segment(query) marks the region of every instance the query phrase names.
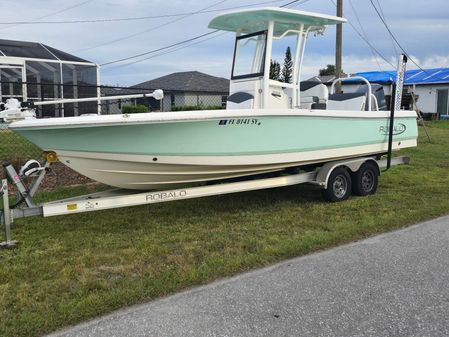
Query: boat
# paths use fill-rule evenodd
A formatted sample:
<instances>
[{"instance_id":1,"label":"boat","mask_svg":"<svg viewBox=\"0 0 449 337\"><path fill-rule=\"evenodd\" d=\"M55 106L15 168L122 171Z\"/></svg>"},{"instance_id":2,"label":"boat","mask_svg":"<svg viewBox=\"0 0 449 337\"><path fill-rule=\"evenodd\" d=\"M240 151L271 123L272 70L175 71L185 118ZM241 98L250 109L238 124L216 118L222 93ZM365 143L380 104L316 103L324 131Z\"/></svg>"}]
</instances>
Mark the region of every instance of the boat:
<instances>
[{"instance_id":1,"label":"boat","mask_svg":"<svg viewBox=\"0 0 449 337\"><path fill-rule=\"evenodd\" d=\"M18 99L12 98L8 98L5 103L0 103L0 123L8 124L14 121L22 120L27 119L35 119L36 117L35 110L28 107L25 104L24 108L21 103Z\"/></svg>"},{"instance_id":2,"label":"boat","mask_svg":"<svg viewBox=\"0 0 449 337\"><path fill-rule=\"evenodd\" d=\"M235 11L219 15L210 22L209 28L236 32L234 57L227 106L226 110L196 111L111 115L100 115L43 119L30 119L13 122L10 128L47 152L55 153L61 162L81 174L104 184L132 190L156 190L213 183L232 178L249 177L343 159L382 155L388 152L390 112L379 110L379 97L373 94L369 83L365 83L366 89L348 93L334 93L318 81L301 81L301 68L306 42L309 36L322 34L327 26L346 22L344 18L290 9L269 7ZM296 38L296 45L293 51L293 67L291 84L269 78L273 42L285 38ZM416 112L399 110L395 114L391 146L393 150L417 146L417 132Z\"/></svg>"}]
</instances>

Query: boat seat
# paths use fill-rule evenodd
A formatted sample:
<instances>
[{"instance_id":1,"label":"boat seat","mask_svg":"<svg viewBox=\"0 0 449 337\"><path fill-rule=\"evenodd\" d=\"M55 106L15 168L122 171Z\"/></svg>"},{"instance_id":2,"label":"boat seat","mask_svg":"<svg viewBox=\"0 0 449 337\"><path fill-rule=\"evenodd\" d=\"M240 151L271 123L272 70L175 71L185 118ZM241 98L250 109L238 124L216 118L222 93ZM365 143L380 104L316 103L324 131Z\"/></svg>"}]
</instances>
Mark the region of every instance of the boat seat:
<instances>
[{"instance_id":1,"label":"boat seat","mask_svg":"<svg viewBox=\"0 0 449 337\"><path fill-rule=\"evenodd\" d=\"M310 109L314 109L313 104L326 104L329 95L329 91L326 85L319 81L301 81L300 84L300 93L301 91L300 102L301 100L300 106L301 108Z\"/></svg>"},{"instance_id":2,"label":"boat seat","mask_svg":"<svg viewBox=\"0 0 449 337\"><path fill-rule=\"evenodd\" d=\"M246 92L238 92L234 93L229 96L228 95L227 101L239 104L248 100L254 99L254 96Z\"/></svg>"},{"instance_id":3,"label":"boat seat","mask_svg":"<svg viewBox=\"0 0 449 337\"><path fill-rule=\"evenodd\" d=\"M319 97L317 96L301 96L301 104L310 104L319 103Z\"/></svg>"},{"instance_id":4,"label":"boat seat","mask_svg":"<svg viewBox=\"0 0 449 337\"><path fill-rule=\"evenodd\" d=\"M227 109L250 109L253 107L254 97L252 94L245 92L236 92L227 97Z\"/></svg>"},{"instance_id":5,"label":"boat seat","mask_svg":"<svg viewBox=\"0 0 449 337\"><path fill-rule=\"evenodd\" d=\"M365 110L366 94L361 92L357 92L353 93L349 93L333 94L329 95L329 99L327 105L327 110L339 110L360 111Z\"/></svg>"},{"instance_id":6,"label":"boat seat","mask_svg":"<svg viewBox=\"0 0 449 337\"><path fill-rule=\"evenodd\" d=\"M372 91L371 104L371 108L373 111L380 110L387 110L386 102L385 97L383 86L372 82L371 87ZM361 87L356 91L368 95L368 91L366 85L365 85ZM368 110L368 99L367 97L365 108L365 110Z\"/></svg>"},{"instance_id":7,"label":"boat seat","mask_svg":"<svg viewBox=\"0 0 449 337\"><path fill-rule=\"evenodd\" d=\"M325 103L314 103L311 105L311 109L314 110L326 110L327 106L327 104Z\"/></svg>"}]
</instances>

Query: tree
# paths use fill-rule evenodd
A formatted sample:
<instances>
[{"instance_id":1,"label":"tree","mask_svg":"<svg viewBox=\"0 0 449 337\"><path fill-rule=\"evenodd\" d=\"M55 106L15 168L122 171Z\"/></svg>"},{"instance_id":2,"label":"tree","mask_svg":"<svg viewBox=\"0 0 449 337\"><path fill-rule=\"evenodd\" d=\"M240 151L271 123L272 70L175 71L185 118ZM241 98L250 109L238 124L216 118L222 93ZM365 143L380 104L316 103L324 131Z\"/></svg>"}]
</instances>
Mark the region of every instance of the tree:
<instances>
[{"instance_id":1,"label":"tree","mask_svg":"<svg viewBox=\"0 0 449 337\"><path fill-rule=\"evenodd\" d=\"M276 80L280 80L281 67L279 63L275 60L271 60L270 63L270 79Z\"/></svg>"},{"instance_id":2,"label":"tree","mask_svg":"<svg viewBox=\"0 0 449 337\"><path fill-rule=\"evenodd\" d=\"M321 76L336 75L336 66L334 65L328 64L326 67L319 70L319 75Z\"/></svg>"},{"instance_id":3,"label":"tree","mask_svg":"<svg viewBox=\"0 0 449 337\"><path fill-rule=\"evenodd\" d=\"M280 63L276 61L276 66L275 64L276 70L276 74L278 82L280 80L281 72L281 67Z\"/></svg>"},{"instance_id":4,"label":"tree","mask_svg":"<svg viewBox=\"0 0 449 337\"><path fill-rule=\"evenodd\" d=\"M287 83L291 83L292 79L292 74L293 66L291 52L290 47L287 47L285 54L283 68L282 67L281 81Z\"/></svg>"}]
</instances>

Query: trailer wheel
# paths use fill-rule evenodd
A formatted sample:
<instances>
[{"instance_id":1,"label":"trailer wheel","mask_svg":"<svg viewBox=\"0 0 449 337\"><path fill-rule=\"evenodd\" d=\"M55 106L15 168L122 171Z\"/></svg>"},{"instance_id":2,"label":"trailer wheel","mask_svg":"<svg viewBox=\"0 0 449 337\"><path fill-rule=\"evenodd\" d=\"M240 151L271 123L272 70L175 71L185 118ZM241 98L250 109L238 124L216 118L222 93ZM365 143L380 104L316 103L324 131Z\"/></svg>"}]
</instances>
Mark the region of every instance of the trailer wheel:
<instances>
[{"instance_id":1,"label":"trailer wheel","mask_svg":"<svg viewBox=\"0 0 449 337\"><path fill-rule=\"evenodd\" d=\"M334 202L342 201L348 199L351 193L351 179L350 175L347 170L343 167L336 167L331 173L328 179L327 188L321 190L323 198L327 201Z\"/></svg>"},{"instance_id":2,"label":"trailer wheel","mask_svg":"<svg viewBox=\"0 0 449 337\"><path fill-rule=\"evenodd\" d=\"M365 196L375 194L378 184L378 180L379 172L378 168L374 163L370 162L365 162L352 176L352 190L353 194L361 196Z\"/></svg>"}]
</instances>

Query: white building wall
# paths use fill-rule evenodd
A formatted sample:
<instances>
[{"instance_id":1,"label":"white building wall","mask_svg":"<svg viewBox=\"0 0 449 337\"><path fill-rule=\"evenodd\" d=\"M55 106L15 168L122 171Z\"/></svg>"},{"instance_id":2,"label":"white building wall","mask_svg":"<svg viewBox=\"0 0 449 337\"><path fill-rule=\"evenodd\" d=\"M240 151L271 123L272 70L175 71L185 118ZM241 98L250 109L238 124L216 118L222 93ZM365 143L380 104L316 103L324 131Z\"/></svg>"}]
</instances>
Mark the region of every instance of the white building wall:
<instances>
[{"instance_id":1,"label":"white building wall","mask_svg":"<svg viewBox=\"0 0 449 337\"><path fill-rule=\"evenodd\" d=\"M211 106L222 106L222 96L226 96L219 94L207 94L187 93L183 93L179 92L171 94L167 92L163 98L162 107L162 111L172 111L172 104L173 102L175 107L191 106L195 106L199 105L204 107Z\"/></svg>"},{"instance_id":2,"label":"white building wall","mask_svg":"<svg viewBox=\"0 0 449 337\"><path fill-rule=\"evenodd\" d=\"M391 95L392 91L392 85L390 84L384 84L383 87L385 96L386 95Z\"/></svg>"},{"instance_id":3,"label":"white building wall","mask_svg":"<svg viewBox=\"0 0 449 337\"><path fill-rule=\"evenodd\" d=\"M170 93L166 92L164 96L161 109L165 112L172 111L172 106L179 107L183 106L185 105L185 101L184 94L182 93Z\"/></svg>"},{"instance_id":4,"label":"white building wall","mask_svg":"<svg viewBox=\"0 0 449 337\"><path fill-rule=\"evenodd\" d=\"M417 85L416 87L415 94L419 96L417 103L418 108L424 113L437 113L437 89L449 89L449 83L446 84L422 85ZM409 87L409 91L413 91L413 87Z\"/></svg>"},{"instance_id":5,"label":"white building wall","mask_svg":"<svg viewBox=\"0 0 449 337\"><path fill-rule=\"evenodd\" d=\"M198 96L194 94L189 93L185 95L185 99L186 105L191 105L195 106L197 105L201 105L201 103Z\"/></svg>"},{"instance_id":6,"label":"white building wall","mask_svg":"<svg viewBox=\"0 0 449 337\"><path fill-rule=\"evenodd\" d=\"M192 105L197 106L195 105L206 106L221 106L222 102L222 95L210 95L204 94L186 93L185 96L185 105Z\"/></svg>"},{"instance_id":7,"label":"white building wall","mask_svg":"<svg viewBox=\"0 0 449 337\"><path fill-rule=\"evenodd\" d=\"M165 94L163 99L161 103L162 103L161 107L161 111L168 112L166 111L171 111L171 99L170 94Z\"/></svg>"},{"instance_id":8,"label":"white building wall","mask_svg":"<svg viewBox=\"0 0 449 337\"><path fill-rule=\"evenodd\" d=\"M186 105L185 95L184 94L176 93L175 96L175 105L176 107L180 107Z\"/></svg>"}]
</instances>

